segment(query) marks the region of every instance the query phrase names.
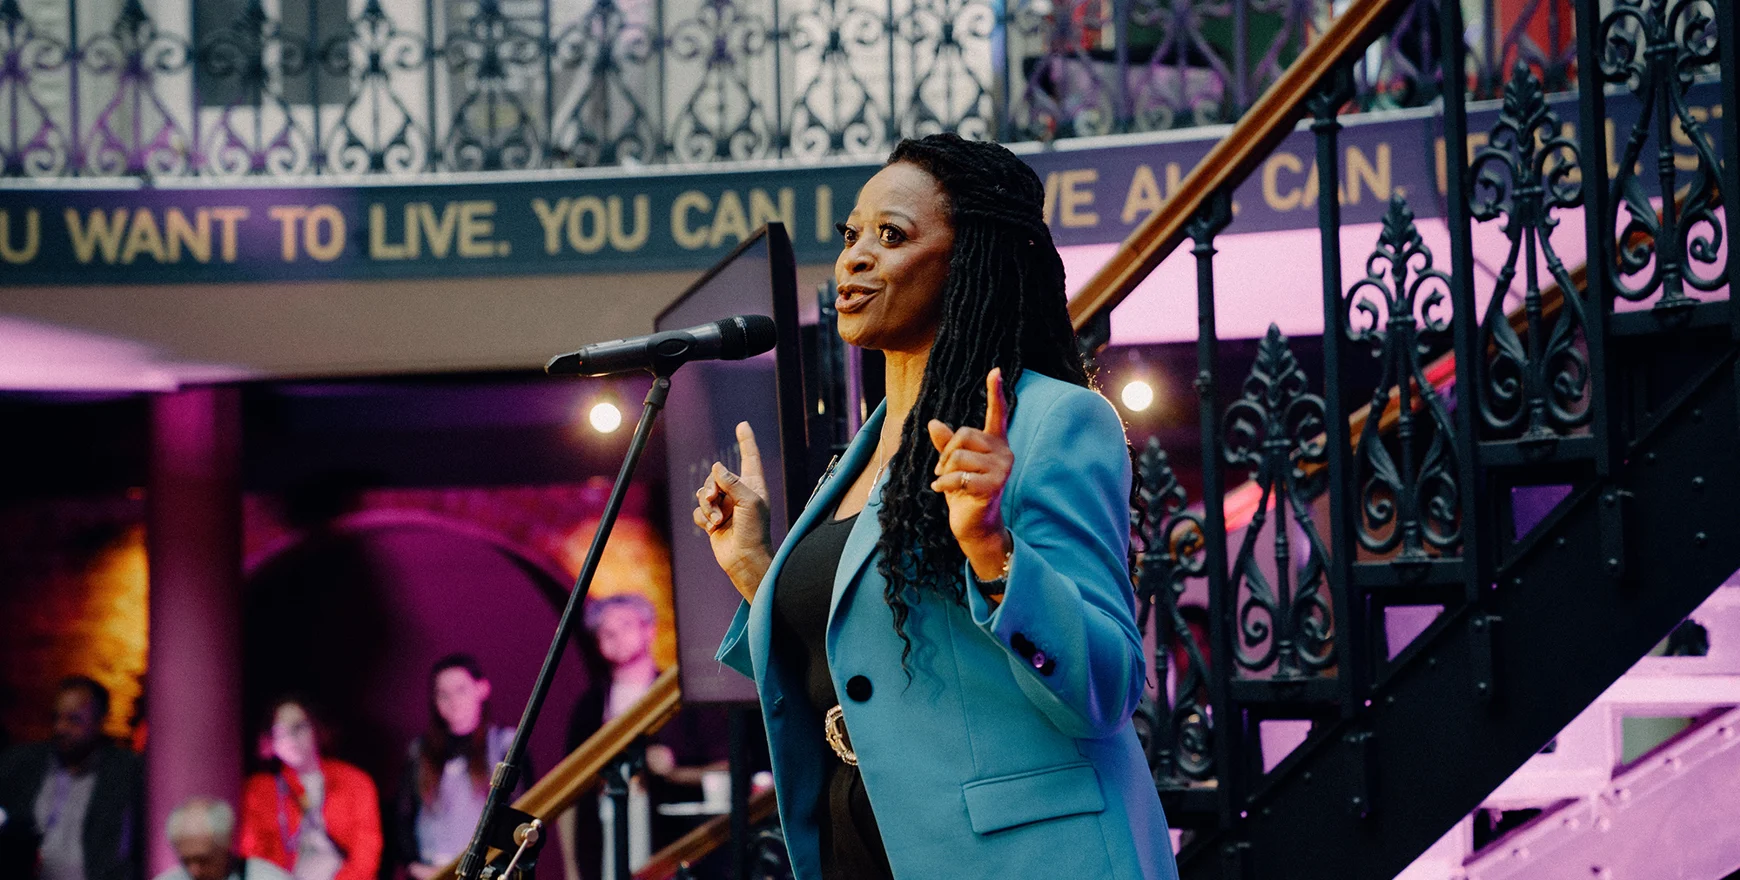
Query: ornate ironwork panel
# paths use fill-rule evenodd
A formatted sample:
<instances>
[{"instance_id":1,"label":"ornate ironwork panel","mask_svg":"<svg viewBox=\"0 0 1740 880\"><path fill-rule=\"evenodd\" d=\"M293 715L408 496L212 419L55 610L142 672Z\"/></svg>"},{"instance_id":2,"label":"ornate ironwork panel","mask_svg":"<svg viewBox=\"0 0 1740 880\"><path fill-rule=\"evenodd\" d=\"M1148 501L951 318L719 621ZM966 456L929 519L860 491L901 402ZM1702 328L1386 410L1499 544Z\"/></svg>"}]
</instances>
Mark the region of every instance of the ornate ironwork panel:
<instances>
[{"instance_id":1,"label":"ornate ironwork panel","mask_svg":"<svg viewBox=\"0 0 1740 880\"><path fill-rule=\"evenodd\" d=\"M1576 48L1574 18L1569 4L1550 0L1528 0L1517 9L1512 19L1506 20L1493 0L1483 0L1477 38L1471 44L1475 73L1474 92L1478 98L1498 98L1502 93L1505 71L1521 64L1537 70L1549 91L1562 91L1574 87Z\"/></svg>"},{"instance_id":2,"label":"ornate ironwork panel","mask_svg":"<svg viewBox=\"0 0 1740 880\"><path fill-rule=\"evenodd\" d=\"M1447 274L1434 266L1432 251L1423 243L1405 198L1392 196L1376 249L1366 259L1366 276L1351 285L1345 299L1345 335L1352 343L1369 345L1381 367L1355 453L1358 493L1356 537L1361 548L1375 554L1390 554L1395 564L1419 563L1460 545L1459 455L1448 409L1426 374L1422 361L1433 341L1446 335L1451 317ZM1386 438L1385 429L1390 413L1394 413L1394 435Z\"/></svg>"},{"instance_id":3,"label":"ornate ironwork panel","mask_svg":"<svg viewBox=\"0 0 1740 880\"><path fill-rule=\"evenodd\" d=\"M307 39L284 31L280 21L267 16L259 0L249 0L231 25L200 44L197 57L209 81L223 84L233 97L221 109L215 124L201 135L200 154L205 171L219 176L300 174L311 172L316 150L315 137L297 108L286 97L286 81L304 75L310 64Z\"/></svg>"},{"instance_id":4,"label":"ornate ironwork panel","mask_svg":"<svg viewBox=\"0 0 1740 880\"><path fill-rule=\"evenodd\" d=\"M980 0L910 0L910 7L890 3L894 46L891 76L895 129L901 137L920 136L941 131L956 131L967 137L990 138L998 134L992 105L993 95L992 59L999 44L1005 42L1008 28L997 12L1003 5Z\"/></svg>"},{"instance_id":5,"label":"ornate ironwork panel","mask_svg":"<svg viewBox=\"0 0 1740 880\"><path fill-rule=\"evenodd\" d=\"M1215 772L1213 723L1210 708L1207 647L1192 630L1181 608L1188 582L1207 575L1205 528L1202 516L1186 508L1186 494L1158 441L1151 437L1136 459L1137 503L1133 518L1140 550L1137 562L1138 626L1146 632L1152 619L1156 650L1152 668L1159 684L1158 698L1137 711L1144 713L1149 732L1147 747L1149 764L1158 785L1175 787L1210 778Z\"/></svg>"},{"instance_id":6,"label":"ornate ironwork panel","mask_svg":"<svg viewBox=\"0 0 1740 880\"><path fill-rule=\"evenodd\" d=\"M662 151L659 121L650 100L655 81L652 63L661 41L649 3L592 0L576 20L556 23L551 49L553 110L550 144L552 164L589 166L655 162Z\"/></svg>"},{"instance_id":7,"label":"ornate ironwork panel","mask_svg":"<svg viewBox=\"0 0 1740 880\"><path fill-rule=\"evenodd\" d=\"M678 18L667 20L664 61L670 84L683 84L668 93L672 111L668 118L668 150L673 161L698 162L763 158L779 154L778 102L768 84L773 80L772 66L777 46L772 26L778 18L777 5L723 0L704 0Z\"/></svg>"},{"instance_id":8,"label":"ornate ironwork panel","mask_svg":"<svg viewBox=\"0 0 1740 880\"><path fill-rule=\"evenodd\" d=\"M792 14L786 28L797 77L788 133L790 154L805 159L830 155L879 153L891 146L889 120L890 81L873 73L886 64L892 37L878 8L868 0L820 0L811 7Z\"/></svg>"},{"instance_id":9,"label":"ornate ironwork panel","mask_svg":"<svg viewBox=\"0 0 1740 880\"><path fill-rule=\"evenodd\" d=\"M1204 33L1205 25L1230 18L1230 4L1197 3L1190 0L1136 0L1129 4L1130 35L1129 116L1134 129L1163 129L1224 121L1233 111L1237 98L1228 92L1244 87L1251 77L1235 75L1228 45L1217 45ZM1291 28L1282 27L1281 34L1291 33ZM1281 42L1275 45L1277 59Z\"/></svg>"},{"instance_id":10,"label":"ornate ironwork panel","mask_svg":"<svg viewBox=\"0 0 1740 880\"><path fill-rule=\"evenodd\" d=\"M1233 657L1240 667L1253 672L1270 672L1278 680L1312 677L1335 664L1334 625L1327 571L1328 548L1316 525L1311 503L1326 490L1327 447L1323 437L1327 418L1322 398L1309 392L1308 379L1278 327L1271 324L1239 399L1227 409L1224 460L1229 467L1246 469L1260 488L1260 500L1233 562L1229 597L1236 598L1238 634ZM1265 532L1272 536L1269 551L1258 549ZM1304 553L1295 559L1295 542L1303 545ZM1272 571L1265 571L1264 561L1273 561Z\"/></svg>"},{"instance_id":11,"label":"ornate ironwork panel","mask_svg":"<svg viewBox=\"0 0 1740 880\"><path fill-rule=\"evenodd\" d=\"M777 158L881 157L898 138L946 130L1007 141L1038 140L1231 122L1245 111L1339 10L1336 0L367 0L340 20L321 13L283 19L275 2L238 0L232 20L191 37L176 32L187 5L163 7L124 0L114 20L73 27L78 3L68 0L64 22L41 14L43 0L0 0L0 103L9 117L0 130L0 173L7 177L388 175ZM1378 108L1423 104L1437 93L1431 23L1443 0L1415 0L1393 31L1355 65L1358 106ZM1557 8L1568 0L1536 0L1529 10Z\"/></svg>"},{"instance_id":12,"label":"ornate ironwork panel","mask_svg":"<svg viewBox=\"0 0 1740 880\"><path fill-rule=\"evenodd\" d=\"M524 21L506 14L499 0L478 0L475 10L446 41L441 50L456 80L457 92L441 141L444 167L463 171L536 168L545 165L545 141L538 111L524 86L541 80L544 56L543 37Z\"/></svg>"},{"instance_id":13,"label":"ornate ironwork panel","mask_svg":"<svg viewBox=\"0 0 1740 880\"><path fill-rule=\"evenodd\" d=\"M1403 11L1389 37L1368 49L1360 63L1354 65L1353 78L1361 106L1368 109L1388 109L1429 103L1438 93L1438 81L1434 71L1439 62L1439 46L1434 32L1438 7L1443 0L1413 4Z\"/></svg>"},{"instance_id":14,"label":"ornate ironwork panel","mask_svg":"<svg viewBox=\"0 0 1740 880\"><path fill-rule=\"evenodd\" d=\"M1010 28L1023 44L1037 50L1020 57L1020 70L1010 72L1019 83L1014 93L1012 128L1024 139L1049 140L1062 137L1111 133L1120 129L1125 85L1122 75L1127 68L1108 53L1107 38L1114 35L1111 4L1096 0L1029 0L1016 8Z\"/></svg>"},{"instance_id":15,"label":"ornate ironwork panel","mask_svg":"<svg viewBox=\"0 0 1740 880\"><path fill-rule=\"evenodd\" d=\"M1486 145L1474 154L1471 164L1470 213L1480 222L1505 218L1503 229L1510 244L1481 324L1480 342L1490 353L1482 363L1482 380L1476 395L1484 429L1508 437L1517 437L1527 446L1547 444L1590 420L1590 365L1581 341L1588 327L1582 295L1550 237L1559 223L1553 212L1582 205L1578 149L1546 102L1540 82L1529 67L1519 61L1505 88L1503 109ZM1520 268L1526 340L1506 315ZM1547 315L1541 270L1544 263L1547 278L1560 290L1557 315Z\"/></svg>"},{"instance_id":16,"label":"ornate ironwork panel","mask_svg":"<svg viewBox=\"0 0 1740 880\"><path fill-rule=\"evenodd\" d=\"M1726 258L1720 251L1724 233L1718 210L1720 164L1703 121L1694 116L1684 97L1695 76L1713 69L1718 61L1717 4L1710 0L1615 0L1612 10L1602 18L1598 38L1601 79L1624 86L1640 99L1643 109L1635 126L1627 134L1617 157L1606 228L1617 229L1617 266L1612 282L1615 294L1633 302L1654 299L1657 312L1681 310L1700 301L1686 290L1711 292L1725 285ZM1674 140L1681 139L1691 148L1689 180L1681 186ZM1620 229L1618 214L1622 204L1628 217ZM1654 175L1653 199L1645 176ZM1644 153L1653 144L1653 157Z\"/></svg>"},{"instance_id":17,"label":"ornate ironwork panel","mask_svg":"<svg viewBox=\"0 0 1740 880\"><path fill-rule=\"evenodd\" d=\"M71 60L67 42L41 33L24 15L17 0L0 0L0 104L8 117L8 124L0 126L0 172L9 177L33 177L62 175L78 165L75 155L76 126L65 124L53 106L58 95L70 92Z\"/></svg>"},{"instance_id":18,"label":"ornate ironwork panel","mask_svg":"<svg viewBox=\"0 0 1740 880\"><path fill-rule=\"evenodd\" d=\"M430 132L403 96L418 79L429 58L424 36L401 30L377 0L368 0L360 16L350 22L350 32L326 42L320 54L321 65L332 75L347 80L349 96L330 132L323 132L322 153L326 168L348 174L381 173L403 174L427 169L432 142Z\"/></svg>"},{"instance_id":19,"label":"ornate ironwork panel","mask_svg":"<svg viewBox=\"0 0 1740 880\"><path fill-rule=\"evenodd\" d=\"M85 112L95 111L91 124L77 138L71 164L64 166L78 173L105 175L165 176L184 174L197 164L185 108L175 108L163 95L159 80L185 70L192 59L187 40L163 32L138 0L127 0L111 25L81 46L73 62L80 96L95 99ZM71 124L80 124L79 113L69 114ZM222 156L213 156L212 167L221 167Z\"/></svg>"}]
</instances>

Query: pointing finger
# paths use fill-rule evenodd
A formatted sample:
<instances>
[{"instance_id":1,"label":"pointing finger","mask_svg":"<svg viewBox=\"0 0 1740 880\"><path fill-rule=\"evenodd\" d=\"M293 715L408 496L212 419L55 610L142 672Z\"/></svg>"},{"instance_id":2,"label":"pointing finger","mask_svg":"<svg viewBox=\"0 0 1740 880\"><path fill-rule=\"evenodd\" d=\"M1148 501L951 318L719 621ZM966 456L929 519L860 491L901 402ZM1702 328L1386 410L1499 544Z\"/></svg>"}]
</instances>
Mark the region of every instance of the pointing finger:
<instances>
[{"instance_id":1,"label":"pointing finger","mask_svg":"<svg viewBox=\"0 0 1740 880\"><path fill-rule=\"evenodd\" d=\"M760 485L763 478L761 458L753 430L747 421L742 421L735 427L741 461L741 476L754 482L755 485Z\"/></svg>"},{"instance_id":2,"label":"pointing finger","mask_svg":"<svg viewBox=\"0 0 1740 880\"><path fill-rule=\"evenodd\" d=\"M1000 367L991 370L987 375L986 385L987 389L987 405L984 429L986 433L998 438L1005 438L1007 433L1007 414L1003 391L1003 381Z\"/></svg>"}]
</instances>

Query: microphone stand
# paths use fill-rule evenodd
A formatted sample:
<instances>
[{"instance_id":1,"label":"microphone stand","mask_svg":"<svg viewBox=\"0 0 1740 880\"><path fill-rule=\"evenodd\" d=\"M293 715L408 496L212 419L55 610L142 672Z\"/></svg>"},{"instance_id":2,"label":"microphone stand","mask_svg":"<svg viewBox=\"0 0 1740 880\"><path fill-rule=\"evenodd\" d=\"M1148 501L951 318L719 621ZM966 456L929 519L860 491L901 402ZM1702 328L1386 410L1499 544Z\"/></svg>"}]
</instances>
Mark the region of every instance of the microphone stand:
<instances>
[{"instance_id":1,"label":"microphone stand","mask_svg":"<svg viewBox=\"0 0 1740 880\"><path fill-rule=\"evenodd\" d=\"M486 801L471 841L457 868L457 880L498 880L517 867L523 870L534 866L541 841L542 822L505 804L518 781L532 731L551 686L564 647L570 638L576 611L587 595L604 548L623 503L631 477L648 440L654 419L664 406L670 387L670 376L682 361L655 360L653 369L655 380L645 399L641 416L588 552L507 753L494 770ZM494 846L509 860L504 867L485 866L486 849ZM617 853L618 863L626 865L626 851Z\"/></svg>"}]
</instances>

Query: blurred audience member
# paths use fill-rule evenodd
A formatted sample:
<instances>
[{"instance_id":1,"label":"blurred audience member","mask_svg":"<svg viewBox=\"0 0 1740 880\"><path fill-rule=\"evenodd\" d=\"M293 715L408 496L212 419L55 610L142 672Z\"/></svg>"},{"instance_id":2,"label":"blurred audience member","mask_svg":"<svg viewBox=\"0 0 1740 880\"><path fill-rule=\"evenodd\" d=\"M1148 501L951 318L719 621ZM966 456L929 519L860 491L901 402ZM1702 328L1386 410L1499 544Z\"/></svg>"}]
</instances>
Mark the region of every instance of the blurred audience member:
<instances>
[{"instance_id":1,"label":"blurred audience member","mask_svg":"<svg viewBox=\"0 0 1740 880\"><path fill-rule=\"evenodd\" d=\"M167 837L180 865L158 875L156 880L292 880L291 876L271 862L258 858L246 858L234 851L235 814L229 804L214 798L196 796L182 803L171 812L166 824Z\"/></svg>"},{"instance_id":2,"label":"blurred audience member","mask_svg":"<svg viewBox=\"0 0 1740 880\"><path fill-rule=\"evenodd\" d=\"M645 752L646 777L636 777L631 786L626 820L629 831L629 864L632 870L645 863L656 846L666 845L696 823L692 820L670 822L654 815L655 804L699 800L704 772L722 770L726 724L719 714L686 709L657 732ZM630 710L649 691L661 672L651 652L656 636L656 614L652 603L641 595L621 594L588 601L584 621L609 669L609 678L596 677L577 701L570 717L567 746L572 752L608 722ZM572 869L582 878L613 877L613 804L600 794L596 810L582 804L561 817L559 828L566 852L575 853Z\"/></svg>"},{"instance_id":3,"label":"blurred audience member","mask_svg":"<svg viewBox=\"0 0 1740 880\"><path fill-rule=\"evenodd\" d=\"M489 724L488 709L491 686L478 661L469 654L455 653L438 660L432 669L430 719L427 731L412 742L399 788L395 831L398 860L414 880L426 880L441 867L462 855L468 846L485 803L493 767L506 756L514 730ZM525 765L520 775L522 789L536 775Z\"/></svg>"},{"instance_id":4,"label":"blurred audience member","mask_svg":"<svg viewBox=\"0 0 1740 880\"><path fill-rule=\"evenodd\" d=\"M142 875L142 762L136 754L112 742L103 732L111 701L107 689L87 676L72 676L60 681L53 709L52 734L50 742L20 745L0 754L0 877L37 877L43 880L138 880Z\"/></svg>"},{"instance_id":5,"label":"blurred audience member","mask_svg":"<svg viewBox=\"0 0 1740 880\"><path fill-rule=\"evenodd\" d=\"M241 854L267 860L289 871L298 880L375 880L381 862L382 834L376 786L366 773L349 763L322 756L322 750L330 747L330 738L324 726L301 698L280 698L268 708L260 750L270 769L251 775L245 784L242 807Z\"/></svg>"}]
</instances>

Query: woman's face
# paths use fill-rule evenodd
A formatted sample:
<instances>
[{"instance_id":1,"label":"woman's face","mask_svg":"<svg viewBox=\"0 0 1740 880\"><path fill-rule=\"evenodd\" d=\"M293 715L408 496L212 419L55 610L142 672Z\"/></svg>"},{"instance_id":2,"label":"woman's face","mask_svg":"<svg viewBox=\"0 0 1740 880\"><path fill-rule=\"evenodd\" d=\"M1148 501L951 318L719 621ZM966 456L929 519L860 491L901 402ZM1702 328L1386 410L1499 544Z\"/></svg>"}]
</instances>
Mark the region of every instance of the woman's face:
<instances>
[{"instance_id":1,"label":"woman's face","mask_svg":"<svg viewBox=\"0 0 1740 880\"><path fill-rule=\"evenodd\" d=\"M453 735L462 737L471 734L481 724L484 706L490 695L491 686L487 679L475 679L468 670L458 667L441 670L434 680L434 701L437 712Z\"/></svg>"},{"instance_id":2,"label":"woman's face","mask_svg":"<svg viewBox=\"0 0 1740 880\"><path fill-rule=\"evenodd\" d=\"M319 761L314 726L307 712L299 704L287 703L276 709L270 733L271 751L278 760L295 769L302 770L310 768Z\"/></svg>"},{"instance_id":3,"label":"woman's face","mask_svg":"<svg viewBox=\"0 0 1740 880\"><path fill-rule=\"evenodd\" d=\"M912 164L902 162L885 166L861 190L856 204L843 227L843 249L835 264L839 334L845 341L856 346L890 352L915 353L926 352L934 341L940 314L940 303L955 240L947 196L931 174Z\"/></svg>"}]
</instances>

